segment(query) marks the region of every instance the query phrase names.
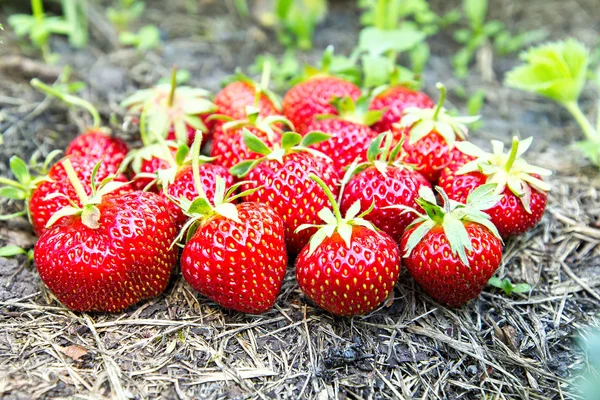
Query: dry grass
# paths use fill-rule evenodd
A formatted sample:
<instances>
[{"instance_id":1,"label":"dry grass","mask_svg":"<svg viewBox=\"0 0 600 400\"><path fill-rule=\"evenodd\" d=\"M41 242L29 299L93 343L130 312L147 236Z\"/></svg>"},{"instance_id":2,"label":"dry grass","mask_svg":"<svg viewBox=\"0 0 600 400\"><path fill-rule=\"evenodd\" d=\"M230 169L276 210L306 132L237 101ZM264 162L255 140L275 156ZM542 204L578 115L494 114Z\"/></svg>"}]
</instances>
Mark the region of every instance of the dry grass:
<instances>
[{"instance_id":1,"label":"dry grass","mask_svg":"<svg viewBox=\"0 0 600 400\"><path fill-rule=\"evenodd\" d=\"M176 276L165 295L118 315L92 315L73 313L60 306L46 289L20 299L0 302L0 391L10 398L67 396L77 394L83 398L223 398L433 398L478 398L523 399L577 398L569 383L573 375L585 368L585 357L572 345L579 329L598 323L600 257L596 245L600 239L600 229L593 228L600 178L596 172L593 178L556 176L548 210L543 222L529 235L508 243L501 272L515 281L528 281L534 286L531 294L508 297L493 289L486 290L478 299L455 311L438 305L421 292L404 272L392 297L382 308L368 316L340 320L306 304L290 271L275 309L261 316L242 315L222 309L193 292L180 276ZM25 273L35 274L29 267Z\"/></svg>"}]
</instances>

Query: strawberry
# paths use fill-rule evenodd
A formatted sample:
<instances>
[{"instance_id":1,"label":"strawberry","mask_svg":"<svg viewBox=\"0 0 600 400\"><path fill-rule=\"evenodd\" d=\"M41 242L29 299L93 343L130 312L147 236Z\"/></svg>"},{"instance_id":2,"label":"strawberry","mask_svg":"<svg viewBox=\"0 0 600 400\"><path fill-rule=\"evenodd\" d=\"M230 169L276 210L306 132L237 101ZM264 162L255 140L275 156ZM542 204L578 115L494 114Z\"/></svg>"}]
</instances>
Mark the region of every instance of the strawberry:
<instances>
[{"instance_id":1,"label":"strawberry","mask_svg":"<svg viewBox=\"0 0 600 400\"><path fill-rule=\"evenodd\" d=\"M133 187L137 190L151 191L157 193L160 191L160 185L156 185L159 179L159 172L176 168L175 158L177 150L176 143L171 142L165 143L154 143L131 151L124 162L130 166Z\"/></svg>"},{"instance_id":2,"label":"strawberry","mask_svg":"<svg viewBox=\"0 0 600 400\"><path fill-rule=\"evenodd\" d=\"M94 188L92 195L88 196L68 158L61 165L68 176L79 197L80 207L68 206L55 213L48 222L49 227L40 237L34 249L34 258L41 278L58 299L70 309L80 311L118 312L144 299L156 296L164 290L177 259L177 249L169 247L176 236L175 224L168 213L165 202L157 194L140 192L116 194L113 190L128 184L114 181L96 188L93 177L90 186Z\"/></svg>"},{"instance_id":3,"label":"strawberry","mask_svg":"<svg viewBox=\"0 0 600 400\"><path fill-rule=\"evenodd\" d=\"M489 184L478 187L469 195L465 204L449 200L443 190L438 190L444 201L444 207L437 205L434 193L428 188L422 187L417 203L425 210L425 214L399 206L406 212L413 212L418 216L404 233L400 245L404 259L403 263L418 284L435 300L451 307L458 307L477 297L499 266L502 256L502 241L495 226L491 222L488 215L482 211L494 205L501 197L493 194L496 186Z\"/></svg>"},{"instance_id":4,"label":"strawberry","mask_svg":"<svg viewBox=\"0 0 600 400\"><path fill-rule=\"evenodd\" d=\"M328 136L317 132L309 133L303 138L297 133L288 132L283 135L281 145L271 149L257 137L251 134L248 130L244 130L244 137L246 145L252 150L262 155L259 159L242 162L231 169L232 174L241 177L245 177L246 183L244 189L259 189L245 196L245 201L257 202L269 205L284 221L287 248L290 255L296 255L308 242L314 230L295 231L302 224L313 224L319 221L316 212L327 205L327 197L324 193L315 190L318 185L309 178L309 174L314 174L326 182L334 192L338 193L338 175L331 165L324 156L308 147L313 144L328 138Z\"/></svg>"},{"instance_id":5,"label":"strawberry","mask_svg":"<svg viewBox=\"0 0 600 400\"><path fill-rule=\"evenodd\" d=\"M270 146L281 141L281 125L285 124L291 127L291 123L281 116L273 115L264 118L260 116L260 110L253 107L247 107L246 118L241 120L229 121L220 126L220 130L214 137L210 154L216 159L216 163L225 167L230 168L242 161L259 158L260 154L255 153L248 149L244 142L243 128L247 129Z\"/></svg>"},{"instance_id":6,"label":"strawberry","mask_svg":"<svg viewBox=\"0 0 600 400\"><path fill-rule=\"evenodd\" d=\"M139 113L145 112L148 116L148 122L150 129L167 140L173 140L181 144L183 143L191 145L197 131L201 131L206 139L210 133L212 122L207 119L218 108L209 99L210 93L203 89L184 86L177 87L177 69L173 67L170 83L161 83L150 89L140 90L121 102L121 106L127 108L130 112Z\"/></svg>"},{"instance_id":7,"label":"strawberry","mask_svg":"<svg viewBox=\"0 0 600 400\"><path fill-rule=\"evenodd\" d=\"M361 89L352 83L329 73L329 69L333 56L333 48L329 47L323 54L322 63L322 71L311 70L308 75L308 78L292 87L285 95L283 99L283 108L284 114L293 124L299 133L307 132L307 126L313 122L316 116L324 114L333 115L336 113L336 108L330 103L336 98L341 98L348 97L355 101L361 96Z\"/></svg>"},{"instance_id":8,"label":"strawberry","mask_svg":"<svg viewBox=\"0 0 600 400\"><path fill-rule=\"evenodd\" d=\"M432 184L436 184L442 169L446 167L450 162L452 150L456 141L465 140L467 136L467 127L463 124L475 122L479 117L453 117L447 114L442 105L446 96L446 88L438 82L437 86L441 93L440 99L435 109L408 108L404 110L404 115L399 124L393 124L393 129L397 139L405 138L404 145L405 154L404 161L415 166L416 170L425 176Z\"/></svg>"},{"instance_id":9,"label":"strawberry","mask_svg":"<svg viewBox=\"0 0 600 400\"><path fill-rule=\"evenodd\" d=\"M386 207L400 204L408 207L419 208L416 200L419 196L419 189L423 186L431 187L430 183L420 174L400 161L402 146L401 142L391 149L393 137L390 131L380 135L372 142L367 153L367 162L361 163L355 162L348 170L342 182L343 192L340 205L342 213L347 213L351 206L358 202L362 211L366 210L373 206L372 211L363 217L388 234L399 244L406 227L412 222L411 216L406 214L398 215ZM381 147L384 137L386 143Z\"/></svg>"},{"instance_id":10,"label":"strawberry","mask_svg":"<svg viewBox=\"0 0 600 400\"><path fill-rule=\"evenodd\" d=\"M531 144L532 138L520 141L514 136L511 149L508 153L503 153L504 145L498 141L492 141L493 153L488 153L468 142L458 143L455 151L459 153L448 167L444 169L441 175L439 184L446 192L450 199L463 202L474 189L487 183L493 183L497 184L496 194L501 195L501 200L495 205L486 211L502 237L506 238L523 233L533 228L542 218L547 202L547 193L551 187L540 178L550 175L552 171L529 164L521 157Z\"/></svg>"},{"instance_id":11,"label":"strawberry","mask_svg":"<svg viewBox=\"0 0 600 400\"><path fill-rule=\"evenodd\" d=\"M113 173L116 173L128 152L128 146L123 140L109 135L104 131L99 129L97 130L91 129L86 132L81 134L71 141L65 152L66 155L85 156L92 159L97 162L102 160L103 164L111 168Z\"/></svg>"},{"instance_id":12,"label":"strawberry","mask_svg":"<svg viewBox=\"0 0 600 400\"><path fill-rule=\"evenodd\" d=\"M122 140L112 136L110 128L101 127L101 118L99 113L93 105L85 100L70 94L62 91L58 88L49 86L45 84L38 79L32 79L31 85L49 95L56 97L66 103L72 105L84 108L89 112L93 120L93 125L71 141L66 151L66 155L85 156L91 158L95 161L94 164L103 159L103 164L110 169L113 174L117 172L128 151L127 144Z\"/></svg>"},{"instance_id":13,"label":"strawberry","mask_svg":"<svg viewBox=\"0 0 600 400\"><path fill-rule=\"evenodd\" d=\"M225 196L225 181L217 176L214 206L209 203L205 196L201 195L192 202L183 202L182 207L191 218L181 232L187 232L188 240L183 250L180 263L183 276L192 287L221 306L245 313L259 314L268 311L273 305L280 291L287 266L287 256L285 251L284 226L282 219L267 205L256 203L244 203L237 205L228 202L227 198L237 189L238 185L232 187Z\"/></svg>"},{"instance_id":14,"label":"strawberry","mask_svg":"<svg viewBox=\"0 0 600 400\"><path fill-rule=\"evenodd\" d=\"M427 109L432 108L436 105L429 96L422 92L410 89L401 85L393 85L385 88L381 91L373 98L369 107L370 110L385 110L380 120L373 125L372 129L380 133L393 129L392 125L401 121L404 111L409 108L414 108Z\"/></svg>"},{"instance_id":15,"label":"strawberry","mask_svg":"<svg viewBox=\"0 0 600 400\"><path fill-rule=\"evenodd\" d=\"M211 204L215 199L216 184L217 176L221 177L225 183L226 191L234 185L234 178L225 167L219 165L204 163L208 160L200 155L201 140L197 137L192 147L192 155L191 162L184 160L188 152L180 150L177 155L178 159L176 161L178 166L171 173L175 175L171 177L163 176L157 178L162 180L163 187L166 186L165 190L160 192L161 196L168 200L175 199L177 203L182 203L185 199L192 201L200 195L195 188L201 185L204 195ZM180 207L169 200L169 210L179 229L189 220ZM198 171L197 176L194 175L194 171Z\"/></svg>"},{"instance_id":16,"label":"strawberry","mask_svg":"<svg viewBox=\"0 0 600 400\"><path fill-rule=\"evenodd\" d=\"M366 153L370 143L377 137L377 133L368 127L381 117L381 111L367 111L368 101L366 97L359 98L355 104L350 97L335 100L333 102L340 116L323 116L323 119L317 119L308 125L305 131L300 131L301 134L313 131L321 131L331 136L329 140L312 145L314 149L318 150L332 159L334 167L339 175L343 175L345 167L358 158L362 158Z\"/></svg>"},{"instance_id":17,"label":"strawberry","mask_svg":"<svg viewBox=\"0 0 600 400\"><path fill-rule=\"evenodd\" d=\"M346 215L343 219L333 194L326 183L314 175L310 177L317 182L327 196L333 210L327 207L321 209L317 214L325 222L312 237L309 244L304 247L296 259L296 275L299 286L306 296L322 308L333 314L341 316L351 316L365 314L375 309L392 291L400 273L400 254L397 245L392 238L385 233L377 231L371 223L361 218L365 213L357 217L360 207L360 202L353 203ZM313 225L302 225L297 230L316 227Z\"/></svg>"},{"instance_id":18,"label":"strawberry","mask_svg":"<svg viewBox=\"0 0 600 400\"><path fill-rule=\"evenodd\" d=\"M46 178L38 184L36 188L32 190L28 206L30 219L35 233L39 236L46 230L46 226L51 217L64 207L69 206L73 201L76 205L81 206L76 188L71 183L65 170L64 161L57 163L50 169ZM98 162L94 159L80 156L69 156L64 159L68 160L76 172L77 177L83 184L83 189L88 196L94 192L90 184L92 175L100 182L113 174L112 168L108 167L102 162ZM134 189L127 184L119 187L115 194L127 193ZM114 178L115 182L123 183L127 182L126 176L119 175ZM61 195L56 197L57 193Z\"/></svg>"},{"instance_id":19,"label":"strawberry","mask_svg":"<svg viewBox=\"0 0 600 400\"><path fill-rule=\"evenodd\" d=\"M253 81L238 71L236 75L236 80L225 86L216 96L214 101L217 109L215 114L228 117L232 121L245 120L250 117L247 113L248 107L252 107L252 111L257 110L261 118L281 114L280 110L281 108L280 101L275 94L267 89L270 70L267 66L263 71L263 78L260 84ZM222 133L223 122L217 119L215 123L215 137Z\"/></svg>"}]
</instances>

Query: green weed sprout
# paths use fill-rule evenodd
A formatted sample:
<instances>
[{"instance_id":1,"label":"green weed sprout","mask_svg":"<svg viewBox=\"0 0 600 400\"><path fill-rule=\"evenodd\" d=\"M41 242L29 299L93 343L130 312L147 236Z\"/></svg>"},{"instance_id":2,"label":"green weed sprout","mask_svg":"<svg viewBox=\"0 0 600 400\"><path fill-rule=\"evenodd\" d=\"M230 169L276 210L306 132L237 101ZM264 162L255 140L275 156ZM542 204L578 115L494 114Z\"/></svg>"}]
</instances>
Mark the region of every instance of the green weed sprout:
<instances>
[{"instance_id":1,"label":"green weed sprout","mask_svg":"<svg viewBox=\"0 0 600 400\"><path fill-rule=\"evenodd\" d=\"M160 45L160 32L156 26L152 25L146 25L140 29L137 33L128 31L122 32L119 36L119 40L123 45L136 47L135 48L140 51L144 51L154 49Z\"/></svg>"},{"instance_id":2,"label":"green weed sprout","mask_svg":"<svg viewBox=\"0 0 600 400\"><path fill-rule=\"evenodd\" d=\"M131 23L140 17L143 13L145 9L145 2L138 0L119 0L117 5L114 7L108 7L106 13L107 17L119 32L126 31Z\"/></svg>"},{"instance_id":3,"label":"green weed sprout","mask_svg":"<svg viewBox=\"0 0 600 400\"><path fill-rule=\"evenodd\" d=\"M531 290L531 286L527 283L513 284L509 278L505 278L501 280L501 279L497 277L493 277L488 281L488 285L498 288L504 291L504 292L508 297L513 293L526 293Z\"/></svg>"},{"instance_id":4,"label":"green weed sprout","mask_svg":"<svg viewBox=\"0 0 600 400\"><path fill-rule=\"evenodd\" d=\"M279 34L280 41L288 48L297 48L306 50L312 48L312 40L314 32L318 24L323 21L327 13L327 0L277 0L275 7L275 15L281 30Z\"/></svg>"},{"instance_id":5,"label":"green weed sprout","mask_svg":"<svg viewBox=\"0 0 600 400\"><path fill-rule=\"evenodd\" d=\"M87 7L85 1L79 0L63 0L62 2L64 17L52 16L46 16L43 7L42 0L31 0L32 15L24 14L14 14L8 18L8 22L13 28L17 36L23 37L28 36L34 46L41 50L43 59L48 63L53 63L57 60L57 56L51 52L49 45L49 39L50 35L55 34L67 35L72 45L78 47L84 47L87 43Z\"/></svg>"},{"instance_id":6,"label":"green weed sprout","mask_svg":"<svg viewBox=\"0 0 600 400\"><path fill-rule=\"evenodd\" d=\"M547 43L530 49L521 54L524 64L515 68L506 75L505 84L510 87L537 94L555 101L560 104L568 110L581 128L585 136L585 140L576 142L575 146L590 160L600 168L600 100L598 105L599 113L597 125L593 126L580 108L578 101L588 76L589 52L584 45L573 39L563 41ZM596 77L597 83L600 89L600 78Z\"/></svg>"}]
</instances>

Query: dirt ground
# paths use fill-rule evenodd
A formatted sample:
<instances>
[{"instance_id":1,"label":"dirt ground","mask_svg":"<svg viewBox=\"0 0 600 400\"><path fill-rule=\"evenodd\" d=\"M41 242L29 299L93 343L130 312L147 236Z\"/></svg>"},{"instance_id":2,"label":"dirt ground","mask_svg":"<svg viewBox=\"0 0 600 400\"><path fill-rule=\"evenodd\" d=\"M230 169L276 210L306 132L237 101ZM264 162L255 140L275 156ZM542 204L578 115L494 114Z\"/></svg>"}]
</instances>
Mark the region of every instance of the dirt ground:
<instances>
[{"instance_id":1,"label":"dirt ground","mask_svg":"<svg viewBox=\"0 0 600 400\"><path fill-rule=\"evenodd\" d=\"M531 293L508 297L488 287L479 298L456 310L448 309L429 299L403 270L392 300L370 315L348 319L336 318L308 304L297 286L291 267L275 309L258 317L223 310L191 289L177 271L164 295L116 315L74 313L61 306L41 283L34 266L26 265L24 258L0 259L0 397L8 399L51 398L156 398L395 399L581 399L571 381L588 368L586 354L579 349L577 338L600 326L600 174L567 145L581 134L564 110L546 101L501 86L504 73L518 62L516 55L500 58L485 50L480 53L465 86L468 92L485 89L484 128L472 133L473 141L484 146L491 137L507 141L512 135L535 136L530 161L554 170L548 209L542 222L531 232L506 244L500 276L531 284ZM91 2L91 44L84 50L73 50L62 37L52 38L52 47L88 86L83 96L97 104L106 120L124 116L117 103L138 87L148 86L167 74L174 63L192 73L191 83L217 92L223 79L238 66L249 66L257 54L283 52L271 32L236 15L230 1L152 0L140 24L155 23L164 35L162 48L144 55L118 46L114 32L105 19L103 4ZM0 49L0 127L5 143L0 149L0 176L8 176L8 158L15 153L26 158L36 151L46 154L54 148L64 148L85 124L85 116L45 98L28 85L28 80L39 75L49 82L56 79L61 68L41 64L34 50L23 47L7 28ZM490 0L491 15L504 21L514 31L545 28L553 40L572 35L591 46L597 46L600 18L596 1ZM315 50L302 55L306 61L315 60L329 43L346 55L356 44L360 14L353 1L333 1L327 19L316 33ZM431 39L432 56L425 75L425 90L435 97L434 82L443 81L451 89L460 83L452 74L449 57L458 49L447 31ZM36 240L25 218L0 223L0 243L31 247ZM26 2L0 2L0 23L7 27L6 17ZM583 108L591 113L594 98L592 89L584 92ZM458 2L432 1L434 10L447 9ZM1 202L0 213L18 211L17 205ZM464 101L450 96L451 106L464 110Z\"/></svg>"}]
</instances>

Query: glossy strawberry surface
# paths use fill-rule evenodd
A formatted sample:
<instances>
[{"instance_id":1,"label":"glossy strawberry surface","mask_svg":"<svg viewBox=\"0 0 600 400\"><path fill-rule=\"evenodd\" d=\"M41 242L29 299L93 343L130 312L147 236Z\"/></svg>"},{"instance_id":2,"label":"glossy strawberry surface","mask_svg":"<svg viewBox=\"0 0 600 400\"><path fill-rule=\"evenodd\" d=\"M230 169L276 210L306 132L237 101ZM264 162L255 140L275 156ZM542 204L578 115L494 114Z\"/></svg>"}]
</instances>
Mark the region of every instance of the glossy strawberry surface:
<instances>
[{"instance_id":1,"label":"glossy strawberry surface","mask_svg":"<svg viewBox=\"0 0 600 400\"><path fill-rule=\"evenodd\" d=\"M225 167L219 165L209 164L200 164L198 170L202 187L207 198L212 205L214 199L216 184L216 177L219 176L225 180L226 186L226 190L234 184L234 178ZM198 193L195 186L192 167L188 165L181 168L177 173L173 182L168 185L167 191L168 195L177 199L183 198L192 201L198 197ZM184 225L188 218L176 204L168 200L168 198L161 190L160 195L168 202L169 210L179 229Z\"/></svg>"},{"instance_id":2,"label":"glossy strawberry surface","mask_svg":"<svg viewBox=\"0 0 600 400\"><path fill-rule=\"evenodd\" d=\"M217 107L216 114L228 116L234 120L241 120L247 118L246 107L256 107L260 110L258 114L262 117L281 114L276 106L266 94L260 94L258 105L256 102L256 89L254 85L248 82L236 81L224 87L215 97L214 102ZM214 124L214 135L222 133L222 126L224 122L217 120Z\"/></svg>"},{"instance_id":3,"label":"glossy strawberry surface","mask_svg":"<svg viewBox=\"0 0 600 400\"><path fill-rule=\"evenodd\" d=\"M102 160L104 165L109 168L112 172L116 172L128 152L128 145L122 140L112 136L100 130L90 130L74 138L65 151L65 155L84 156L96 160L96 162Z\"/></svg>"},{"instance_id":4,"label":"glossy strawberry surface","mask_svg":"<svg viewBox=\"0 0 600 400\"><path fill-rule=\"evenodd\" d=\"M391 166L386 168L385 175L372 166L356 175L346 184L342 198L341 207L342 214L345 214L355 201L360 201L362 211L366 211L373 203L374 209L362 218L369 221L392 237L398 244L407 226L414 220L414 216L409 213L402 214L399 210L385 208L391 206L400 205L416 209L420 209L416 201L419 196L419 189L423 186L432 187L419 173L408 169Z\"/></svg>"},{"instance_id":5,"label":"glossy strawberry surface","mask_svg":"<svg viewBox=\"0 0 600 400\"><path fill-rule=\"evenodd\" d=\"M502 254L502 242L485 227L479 224L468 222L464 224L472 247L472 251L466 251L469 267L463 263L457 255L453 255L448 239L440 225L433 227L416 246L408 257L403 258L403 263L418 284L435 300L451 307L458 307L477 297L500 265ZM407 229L403 236L400 247L405 255L409 236L420 224Z\"/></svg>"},{"instance_id":6,"label":"glossy strawberry surface","mask_svg":"<svg viewBox=\"0 0 600 400\"><path fill-rule=\"evenodd\" d=\"M493 207L485 211L489 216L501 235L504 239L524 233L537 225L543 216L547 203L547 193L531 188L530 212L526 211L520 199L506 186L501 200ZM452 163L442 171L439 181L439 186L443 188L450 198L459 202L464 202L469 194L476 188L486 183L487 177L479 172L472 172L460 175L456 173L465 163L474 159L455 149Z\"/></svg>"},{"instance_id":7,"label":"glossy strawberry surface","mask_svg":"<svg viewBox=\"0 0 600 400\"><path fill-rule=\"evenodd\" d=\"M382 232L377 232L361 226L353 226L351 240L349 248L337 232L324 240L311 255L307 245L296 258L296 273L298 284L307 297L320 307L336 315L343 316L361 315L373 310L388 297L398 278L400 270L400 256L397 245L392 238Z\"/></svg>"},{"instance_id":8,"label":"glossy strawberry surface","mask_svg":"<svg viewBox=\"0 0 600 400\"><path fill-rule=\"evenodd\" d=\"M375 97L372 101L369 107L370 110L386 110L379 121L374 124L371 128L377 132L381 133L393 129L392 125L401 121L405 109L413 107L422 108L432 108L436 105L431 98L423 92L412 90L402 86L398 85L389 88Z\"/></svg>"},{"instance_id":9,"label":"glossy strawberry surface","mask_svg":"<svg viewBox=\"0 0 600 400\"><path fill-rule=\"evenodd\" d=\"M411 143L408 134L409 130L395 128L393 132L397 142L404 137L404 142L403 146L404 154L402 160L406 163L411 165L427 179L431 183L435 185L438 180L442 170L450 163L452 156L452 152L444 138L437 132L433 131L414 143Z\"/></svg>"},{"instance_id":10,"label":"glossy strawberry surface","mask_svg":"<svg viewBox=\"0 0 600 400\"><path fill-rule=\"evenodd\" d=\"M244 190L249 188L260 187L260 189L246 197L245 201L258 202L269 205L284 220L286 243L290 255L296 255L306 244L316 229L307 229L296 233L295 231L301 224L315 224L320 222L317 212L329 205L328 198L310 177L311 173L321 178L337 197L339 190L337 185L339 179L337 173L327 161L304 152L286 154L283 158L283 164L275 160L265 160L249 172L244 179L251 182L243 187Z\"/></svg>"},{"instance_id":11,"label":"glossy strawberry surface","mask_svg":"<svg viewBox=\"0 0 600 400\"><path fill-rule=\"evenodd\" d=\"M105 196L98 206L100 213L99 228L92 229L83 224L80 216L66 217L41 235L35 247L34 258L41 278L57 298L70 309L80 311L118 312L144 299L156 296L162 292L167 284L177 259L178 249L170 246L177 233L174 222L170 216L165 202L157 195L152 193L135 192Z\"/></svg>"},{"instance_id":12,"label":"glossy strawberry surface","mask_svg":"<svg viewBox=\"0 0 600 400\"><path fill-rule=\"evenodd\" d=\"M307 126L312 123L317 115L326 114L337 115L336 108L330 103L336 98L349 97L355 100L361 95L360 89L352 83L336 77L330 76L315 76L303 82L299 83L290 89L283 98L283 108L284 114L294 125L297 132L307 132Z\"/></svg>"},{"instance_id":13,"label":"glossy strawberry surface","mask_svg":"<svg viewBox=\"0 0 600 400\"><path fill-rule=\"evenodd\" d=\"M365 125L337 118L329 118L331 119L316 120L306 127L306 133L312 131L321 131L331 136L328 140L311 146L313 148L321 152L331 158L334 167L341 177L344 173L344 168L350 164L356 159L364 160L368 148L372 140L376 138L378 134Z\"/></svg>"},{"instance_id":14,"label":"glossy strawberry surface","mask_svg":"<svg viewBox=\"0 0 600 400\"><path fill-rule=\"evenodd\" d=\"M46 197L55 193L60 193L65 195L72 201L81 206L80 200L65 171L61 162L57 162L48 172L48 181L41 182L36 189L33 190L29 204L29 209L31 218L31 222L35 233L39 236L46 230L45 226L54 213L66 206L70 204L68 199L63 197L57 197L50 199L46 199ZM91 179L92 171L97 163L96 159L79 156L68 156L78 177L88 195L92 194L91 183ZM101 163L96 176L96 182L99 183L105 178L113 174L112 168L103 163ZM119 190L117 193L125 193L133 190L132 186L128 185ZM119 181L126 182L127 178L123 175L120 175L114 180Z\"/></svg>"},{"instance_id":15,"label":"glossy strawberry surface","mask_svg":"<svg viewBox=\"0 0 600 400\"><path fill-rule=\"evenodd\" d=\"M184 277L191 286L205 296L213 300L223 307L246 313L259 314L271 309L279 293L287 266L287 258L285 247L283 221L271 208L263 204L253 203L243 203L236 206L240 222L220 216L214 216L202 223L184 248L181 259L181 269Z\"/></svg>"}]
</instances>

